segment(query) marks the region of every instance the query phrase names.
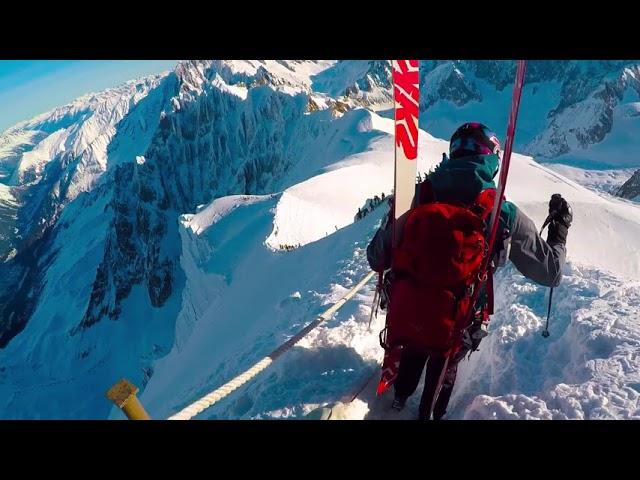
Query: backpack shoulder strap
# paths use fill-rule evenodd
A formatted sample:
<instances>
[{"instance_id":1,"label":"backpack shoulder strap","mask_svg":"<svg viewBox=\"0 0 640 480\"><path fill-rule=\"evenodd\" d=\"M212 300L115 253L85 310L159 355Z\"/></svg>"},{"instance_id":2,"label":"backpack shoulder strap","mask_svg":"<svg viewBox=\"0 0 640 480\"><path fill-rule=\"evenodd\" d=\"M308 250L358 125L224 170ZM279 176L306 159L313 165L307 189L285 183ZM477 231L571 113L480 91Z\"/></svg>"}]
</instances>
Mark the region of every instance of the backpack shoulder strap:
<instances>
[{"instance_id":1,"label":"backpack shoulder strap","mask_svg":"<svg viewBox=\"0 0 640 480\"><path fill-rule=\"evenodd\" d=\"M488 188L481 191L476 198L471 206L471 210L479 216L484 220L488 219L492 211L497 192L495 188Z\"/></svg>"},{"instance_id":2,"label":"backpack shoulder strap","mask_svg":"<svg viewBox=\"0 0 640 480\"><path fill-rule=\"evenodd\" d=\"M427 177L424 181L418 184L417 195L417 201L416 205L420 205L437 201L430 181Z\"/></svg>"}]
</instances>

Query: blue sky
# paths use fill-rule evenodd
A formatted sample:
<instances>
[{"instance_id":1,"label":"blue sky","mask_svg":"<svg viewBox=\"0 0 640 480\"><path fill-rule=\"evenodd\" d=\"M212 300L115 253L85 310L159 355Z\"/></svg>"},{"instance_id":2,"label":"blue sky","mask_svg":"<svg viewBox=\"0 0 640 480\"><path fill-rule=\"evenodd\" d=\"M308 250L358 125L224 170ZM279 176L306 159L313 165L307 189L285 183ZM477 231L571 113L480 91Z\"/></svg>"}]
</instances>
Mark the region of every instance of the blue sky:
<instances>
[{"instance_id":1,"label":"blue sky","mask_svg":"<svg viewBox=\"0 0 640 480\"><path fill-rule=\"evenodd\" d=\"M0 60L0 132L17 123L61 105L65 104L86 93L98 91L114 86L131 79L172 69L176 65L177 60Z\"/></svg>"}]
</instances>

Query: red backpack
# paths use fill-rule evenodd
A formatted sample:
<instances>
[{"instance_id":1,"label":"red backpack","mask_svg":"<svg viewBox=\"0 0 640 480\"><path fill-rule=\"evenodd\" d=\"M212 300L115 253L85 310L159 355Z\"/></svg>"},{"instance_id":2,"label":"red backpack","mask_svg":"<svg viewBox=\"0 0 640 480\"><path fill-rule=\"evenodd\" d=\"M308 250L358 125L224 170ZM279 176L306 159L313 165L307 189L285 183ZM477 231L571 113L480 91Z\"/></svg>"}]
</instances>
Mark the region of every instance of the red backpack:
<instances>
[{"instance_id":1,"label":"red backpack","mask_svg":"<svg viewBox=\"0 0 640 480\"><path fill-rule=\"evenodd\" d=\"M394 253L392 269L394 278L389 293L389 306L387 318L386 346L392 348L398 346L412 347L443 355L458 351L462 330L467 327L470 315L471 290L480 270L484 256L488 253L488 241L486 231L486 221L491 212L496 194L496 189L484 189L471 205L444 203L435 200L429 187L428 200L409 211L404 227L400 244Z\"/></svg>"}]
</instances>

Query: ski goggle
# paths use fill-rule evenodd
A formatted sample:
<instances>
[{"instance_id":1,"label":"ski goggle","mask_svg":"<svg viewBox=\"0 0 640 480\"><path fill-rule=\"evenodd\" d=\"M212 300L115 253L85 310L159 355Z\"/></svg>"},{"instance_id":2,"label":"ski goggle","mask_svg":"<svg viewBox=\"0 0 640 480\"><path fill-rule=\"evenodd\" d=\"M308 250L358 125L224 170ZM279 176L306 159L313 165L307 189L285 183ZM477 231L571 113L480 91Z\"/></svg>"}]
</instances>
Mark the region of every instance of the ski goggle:
<instances>
[{"instance_id":1,"label":"ski goggle","mask_svg":"<svg viewBox=\"0 0 640 480\"><path fill-rule=\"evenodd\" d=\"M501 160L502 156L502 152L500 142L497 136L494 132L489 132L490 134L489 138L490 140L494 145L492 154L493 153L497 155L499 160Z\"/></svg>"}]
</instances>

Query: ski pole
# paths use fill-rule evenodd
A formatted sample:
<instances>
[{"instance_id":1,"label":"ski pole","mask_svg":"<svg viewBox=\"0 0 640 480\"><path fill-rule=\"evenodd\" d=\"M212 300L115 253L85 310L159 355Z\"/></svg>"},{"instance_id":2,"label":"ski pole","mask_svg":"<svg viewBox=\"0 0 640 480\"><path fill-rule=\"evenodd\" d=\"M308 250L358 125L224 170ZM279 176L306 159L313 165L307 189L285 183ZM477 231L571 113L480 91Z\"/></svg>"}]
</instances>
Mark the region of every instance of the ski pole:
<instances>
[{"instance_id":1,"label":"ski pole","mask_svg":"<svg viewBox=\"0 0 640 480\"><path fill-rule=\"evenodd\" d=\"M550 316L552 305L552 301L553 287L550 287L550 290L548 306L548 310L545 328L542 333L542 337L546 338L550 336L550 333L548 329ZM553 215L550 213L543 224L541 229L540 234L541 236L545 228L553 219Z\"/></svg>"},{"instance_id":2,"label":"ski pole","mask_svg":"<svg viewBox=\"0 0 640 480\"><path fill-rule=\"evenodd\" d=\"M550 290L548 308L548 312L546 322L545 330L543 330L542 335L545 338L549 337L550 334L548 329L549 325L549 321L551 310L552 305L552 301L553 287L551 287Z\"/></svg>"},{"instance_id":3,"label":"ski pole","mask_svg":"<svg viewBox=\"0 0 640 480\"><path fill-rule=\"evenodd\" d=\"M375 293L373 298L373 302L371 308L371 312L368 325L368 331L372 330L371 329L371 326L372 320L374 316L377 316L377 307L376 307L378 299L379 293L378 289L376 287Z\"/></svg>"}]
</instances>

